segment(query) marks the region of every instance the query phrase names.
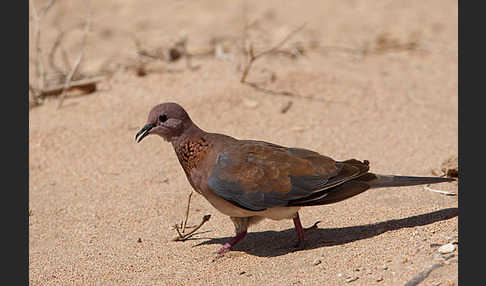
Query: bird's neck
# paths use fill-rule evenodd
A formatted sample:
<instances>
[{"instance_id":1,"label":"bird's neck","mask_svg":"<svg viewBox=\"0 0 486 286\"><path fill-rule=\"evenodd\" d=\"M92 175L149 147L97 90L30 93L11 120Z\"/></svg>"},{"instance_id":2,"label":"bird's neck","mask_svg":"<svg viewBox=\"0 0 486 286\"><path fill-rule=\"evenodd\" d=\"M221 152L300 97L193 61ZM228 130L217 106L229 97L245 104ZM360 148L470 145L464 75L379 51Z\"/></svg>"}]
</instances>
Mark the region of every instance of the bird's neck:
<instances>
[{"instance_id":1,"label":"bird's neck","mask_svg":"<svg viewBox=\"0 0 486 286\"><path fill-rule=\"evenodd\" d=\"M185 172L189 174L192 169L197 167L200 161L204 159L209 147L209 143L207 140L207 133L195 125L192 125L179 137L172 141L173 146L177 156Z\"/></svg>"}]
</instances>

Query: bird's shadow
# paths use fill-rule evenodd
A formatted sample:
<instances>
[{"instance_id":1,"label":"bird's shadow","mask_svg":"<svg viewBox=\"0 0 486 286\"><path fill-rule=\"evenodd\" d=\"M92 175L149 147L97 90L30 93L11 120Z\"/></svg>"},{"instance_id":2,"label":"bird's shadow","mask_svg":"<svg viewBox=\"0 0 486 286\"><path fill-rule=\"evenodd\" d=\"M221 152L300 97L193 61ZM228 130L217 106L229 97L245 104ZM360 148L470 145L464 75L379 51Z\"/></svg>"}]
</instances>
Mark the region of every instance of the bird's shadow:
<instances>
[{"instance_id":1,"label":"bird's shadow","mask_svg":"<svg viewBox=\"0 0 486 286\"><path fill-rule=\"evenodd\" d=\"M306 233L305 242L305 249L313 249L322 247L340 245L363 239L371 238L385 232L400 229L426 225L445 220L458 216L459 208L447 208L441 210L399 219L395 219L371 224L338 228L318 228L309 233ZM254 255L262 257L273 257L287 254L291 252L300 251L294 247L297 240L297 236L294 227L283 231L268 231L248 233L246 237L239 243L232 248L233 251L242 251ZM209 240L196 244L193 247L204 245L219 244L223 244L232 237L225 237L223 238L208 238Z\"/></svg>"}]
</instances>

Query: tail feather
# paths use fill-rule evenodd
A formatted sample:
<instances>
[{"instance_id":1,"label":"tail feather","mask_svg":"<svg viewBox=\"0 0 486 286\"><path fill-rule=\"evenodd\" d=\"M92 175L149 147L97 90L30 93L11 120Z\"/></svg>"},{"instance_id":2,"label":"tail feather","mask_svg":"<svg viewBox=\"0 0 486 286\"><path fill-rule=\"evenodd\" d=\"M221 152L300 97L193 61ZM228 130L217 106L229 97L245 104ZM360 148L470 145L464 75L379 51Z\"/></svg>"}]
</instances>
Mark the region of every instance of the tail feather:
<instances>
[{"instance_id":1,"label":"tail feather","mask_svg":"<svg viewBox=\"0 0 486 286\"><path fill-rule=\"evenodd\" d=\"M409 186L456 181L452 178L436 177L399 176L391 175L380 175L371 173L367 173L357 178L353 179L338 185L313 194L307 197L290 201L288 205L291 206L307 206L331 204L350 198L372 188L391 187Z\"/></svg>"},{"instance_id":2,"label":"tail feather","mask_svg":"<svg viewBox=\"0 0 486 286\"><path fill-rule=\"evenodd\" d=\"M452 178L438 177L429 177L407 176L383 175L374 174L377 177L367 182L371 188L390 187L407 186L411 186L427 184L433 184L438 183L456 181Z\"/></svg>"}]
</instances>

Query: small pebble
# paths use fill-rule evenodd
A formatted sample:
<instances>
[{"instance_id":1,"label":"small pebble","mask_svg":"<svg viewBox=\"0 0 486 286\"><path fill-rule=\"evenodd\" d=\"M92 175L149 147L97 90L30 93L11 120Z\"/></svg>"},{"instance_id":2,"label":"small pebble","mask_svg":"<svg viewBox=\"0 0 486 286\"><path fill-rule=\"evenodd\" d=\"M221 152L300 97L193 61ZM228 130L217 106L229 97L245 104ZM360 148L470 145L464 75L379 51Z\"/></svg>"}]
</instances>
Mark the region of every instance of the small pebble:
<instances>
[{"instance_id":1,"label":"small pebble","mask_svg":"<svg viewBox=\"0 0 486 286\"><path fill-rule=\"evenodd\" d=\"M291 128L292 131L299 132L305 131L305 128L301 126L295 126Z\"/></svg>"},{"instance_id":2,"label":"small pebble","mask_svg":"<svg viewBox=\"0 0 486 286\"><path fill-rule=\"evenodd\" d=\"M452 253L448 255L444 257L443 256L444 260L449 260L449 259L454 257L455 255L456 254Z\"/></svg>"},{"instance_id":3,"label":"small pebble","mask_svg":"<svg viewBox=\"0 0 486 286\"><path fill-rule=\"evenodd\" d=\"M244 98L243 103L246 107L252 108L256 108L259 104L259 102L249 99L245 99Z\"/></svg>"},{"instance_id":4,"label":"small pebble","mask_svg":"<svg viewBox=\"0 0 486 286\"><path fill-rule=\"evenodd\" d=\"M387 265L383 265L382 268L383 270L387 270L388 268L388 266Z\"/></svg>"},{"instance_id":5,"label":"small pebble","mask_svg":"<svg viewBox=\"0 0 486 286\"><path fill-rule=\"evenodd\" d=\"M446 243L448 244L445 244L440 247L439 246L438 252L442 254L444 254L449 253L454 251L456 247L455 245L451 243Z\"/></svg>"},{"instance_id":6,"label":"small pebble","mask_svg":"<svg viewBox=\"0 0 486 286\"><path fill-rule=\"evenodd\" d=\"M345 280L346 283L349 283L355 281L359 279L360 278L356 276L354 277L350 277Z\"/></svg>"},{"instance_id":7,"label":"small pebble","mask_svg":"<svg viewBox=\"0 0 486 286\"><path fill-rule=\"evenodd\" d=\"M458 259L456 257L455 259L448 260L444 263L448 264L453 263L458 263Z\"/></svg>"},{"instance_id":8,"label":"small pebble","mask_svg":"<svg viewBox=\"0 0 486 286\"><path fill-rule=\"evenodd\" d=\"M140 243L142 242L142 239L140 238L138 238L137 242Z\"/></svg>"},{"instance_id":9,"label":"small pebble","mask_svg":"<svg viewBox=\"0 0 486 286\"><path fill-rule=\"evenodd\" d=\"M242 275L246 273L246 271L243 271L239 272L239 275Z\"/></svg>"},{"instance_id":10,"label":"small pebble","mask_svg":"<svg viewBox=\"0 0 486 286\"><path fill-rule=\"evenodd\" d=\"M316 259L313 261L313 265L317 265L321 264L321 260L320 259Z\"/></svg>"}]
</instances>

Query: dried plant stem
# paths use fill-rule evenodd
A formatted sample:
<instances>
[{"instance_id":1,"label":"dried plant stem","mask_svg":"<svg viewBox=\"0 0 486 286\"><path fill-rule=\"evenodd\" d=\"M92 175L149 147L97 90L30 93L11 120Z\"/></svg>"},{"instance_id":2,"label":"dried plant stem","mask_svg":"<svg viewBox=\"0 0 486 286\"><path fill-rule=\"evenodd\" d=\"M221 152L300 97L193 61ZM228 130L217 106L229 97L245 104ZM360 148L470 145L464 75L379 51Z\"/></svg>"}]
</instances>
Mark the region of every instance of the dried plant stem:
<instances>
[{"instance_id":1,"label":"dried plant stem","mask_svg":"<svg viewBox=\"0 0 486 286\"><path fill-rule=\"evenodd\" d=\"M191 198L193 193L193 191L192 190L188 197L187 207L186 210L185 217L184 221L182 225L182 233L186 232L185 231L186 225L188 220L190 205Z\"/></svg>"},{"instance_id":2,"label":"dried plant stem","mask_svg":"<svg viewBox=\"0 0 486 286\"><path fill-rule=\"evenodd\" d=\"M30 4L32 8L33 22L34 28L33 26L35 41L34 39L35 45L35 58L36 76L39 82L37 85L41 91L44 87L45 83L45 69L44 64L42 60L42 49L40 43L41 33L40 24L40 20L41 16L38 13L33 0L30 0ZM48 10L44 9L44 13Z\"/></svg>"},{"instance_id":3,"label":"dried plant stem","mask_svg":"<svg viewBox=\"0 0 486 286\"><path fill-rule=\"evenodd\" d=\"M96 88L96 84L104 80L110 76L108 75L98 75L100 76L95 76L87 78L76 80L71 80L67 86L68 91L71 89L76 88L80 90L88 91L93 92ZM39 97L44 98L50 96L58 95L62 93L65 87L65 84L60 84L47 87L43 90L40 91ZM90 92L85 92L88 93Z\"/></svg>"},{"instance_id":4,"label":"dried plant stem","mask_svg":"<svg viewBox=\"0 0 486 286\"><path fill-rule=\"evenodd\" d=\"M63 31L59 33L59 34L54 42L53 46L52 46L51 50L48 55L48 59L49 65L51 68L51 69L57 71L55 72L63 73L63 69L59 68L55 63L55 60L54 60L56 52L59 48L62 40L65 34L65 32ZM70 67L67 68L70 69Z\"/></svg>"},{"instance_id":5,"label":"dried plant stem","mask_svg":"<svg viewBox=\"0 0 486 286\"><path fill-rule=\"evenodd\" d=\"M248 53L249 57L248 61L243 70L240 82L249 86L257 90L266 94L283 96L290 97L295 97L307 99L312 100L320 100L311 96L307 96L298 94L288 91L283 91L273 90L263 87L258 84L253 82L249 82L246 80L251 69L255 61L264 56L270 54L279 52L278 50L294 35L300 31L304 28L306 24L302 25L285 36L282 40L272 47L257 54L255 54L254 49L252 44L250 42ZM285 113L286 111L282 112Z\"/></svg>"},{"instance_id":6,"label":"dried plant stem","mask_svg":"<svg viewBox=\"0 0 486 286\"><path fill-rule=\"evenodd\" d=\"M456 194L457 193L451 192L440 190L433 189L428 186L429 185L425 185L424 188L426 190L433 192L442 194L451 196L455 196Z\"/></svg>"},{"instance_id":7,"label":"dried plant stem","mask_svg":"<svg viewBox=\"0 0 486 286\"><path fill-rule=\"evenodd\" d=\"M243 71L242 76L240 80L241 84L246 82L246 78L254 62L265 55L272 53L276 51L280 48L295 34L304 28L306 24L304 24L292 31L278 43L272 47L259 53L255 55L254 53L253 46L254 45L250 44L249 53L249 58L248 62Z\"/></svg>"},{"instance_id":8,"label":"dried plant stem","mask_svg":"<svg viewBox=\"0 0 486 286\"><path fill-rule=\"evenodd\" d=\"M284 114L285 113L290 109L293 103L292 101L288 101L286 105L281 108L280 113Z\"/></svg>"},{"instance_id":9,"label":"dried plant stem","mask_svg":"<svg viewBox=\"0 0 486 286\"><path fill-rule=\"evenodd\" d=\"M69 87L72 79L83 59L84 55L84 47L86 43L87 35L89 31L91 22L91 8L88 14L84 28L82 41L81 46L81 50L76 61L68 75L65 80L63 89L61 94L59 98L58 109L61 107Z\"/></svg>"},{"instance_id":10,"label":"dried plant stem","mask_svg":"<svg viewBox=\"0 0 486 286\"><path fill-rule=\"evenodd\" d=\"M209 214L204 216L203 217L201 223L197 226L190 232L186 234L182 235L177 224L174 227L178 233L178 237L176 237L172 240L175 241L184 241L188 239L189 238L210 219L211 215Z\"/></svg>"}]
</instances>

